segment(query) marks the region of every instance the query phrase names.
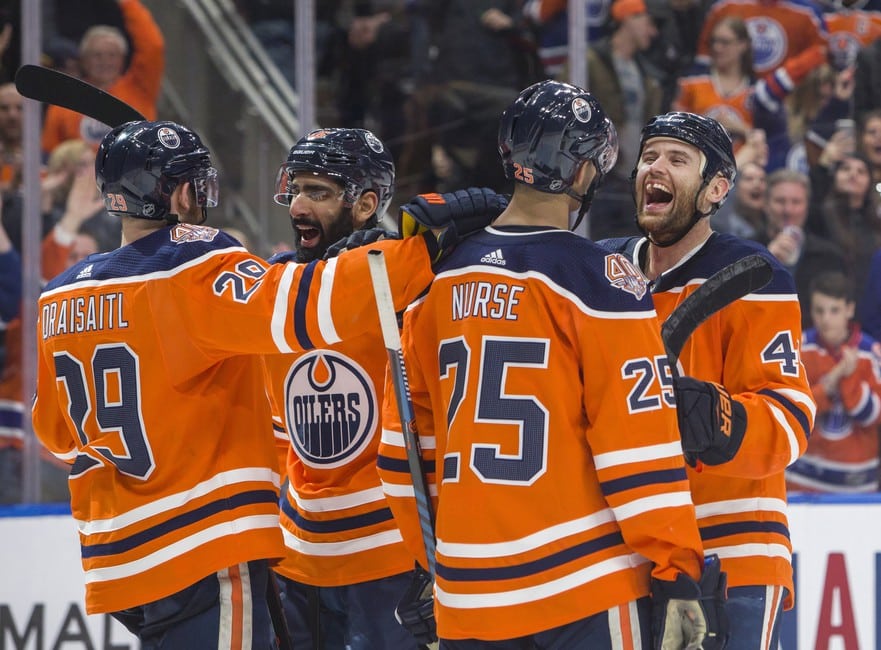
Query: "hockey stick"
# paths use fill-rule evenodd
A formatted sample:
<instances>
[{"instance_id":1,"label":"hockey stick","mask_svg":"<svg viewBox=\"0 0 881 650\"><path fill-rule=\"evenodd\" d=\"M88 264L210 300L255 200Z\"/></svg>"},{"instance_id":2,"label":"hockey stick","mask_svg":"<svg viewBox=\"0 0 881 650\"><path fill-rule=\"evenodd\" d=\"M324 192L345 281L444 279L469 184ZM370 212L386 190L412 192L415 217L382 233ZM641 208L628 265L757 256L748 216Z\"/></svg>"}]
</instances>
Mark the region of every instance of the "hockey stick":
<instances>
[{"instance_id":1,"label":"hockey stick","mask_svg":"<svg viewBox=\"0 0 881 650\"><path fill-rule=\"evenodd\" d=\"M147 119L131 106L110 94L86 82L53 69L27 63L18 69L15 76L15 84L18 91L22 96L41 102L57 105L85 115L114 128L129 121L139 121Z\"/></svg>"},{"instance_id":2,"label":"hockey stick","mask_svg":"<svg viewBox=\"0 0 881 650\"><path fill-rule=\"evenodd\" d=\"M276 580L275 573L270 568L268 578L266 596L270 618L275 635L277 644L279 650L294 650L293 640L285 617L278 584Z\"/></svg>"},{"instance_id":3,"label":"hockey stick","mask_svg":"<svg viewBox=\"0 0 881 650\"><path fill-rule=\"evenodd\" d=\"M672 376L676 376L678 359L687 340L701 323L721 309L741 298L766 286L771 280L773 273L770 263L759 254L752 254L731 263L714 274L684 300L670 315L662 325L661 332L671 370Z\"/></svg>"},{"instance_id":4,"label":"hockey stick","mask_svg":"<svg viewBox=\"0 0 881 650\"><path fill-rule=\"evenodd\" d=\"M423 542L427 558L429 572L433 579L435 574L435 549L434 520L427 480L422 465L422 456L406 370L403 358L399 331L383 252L379 250L371 250L368 254L368 262L385 346L387 350L398 410L401 423L408 464L415 495Z\"/></svg>"}]
</instances>

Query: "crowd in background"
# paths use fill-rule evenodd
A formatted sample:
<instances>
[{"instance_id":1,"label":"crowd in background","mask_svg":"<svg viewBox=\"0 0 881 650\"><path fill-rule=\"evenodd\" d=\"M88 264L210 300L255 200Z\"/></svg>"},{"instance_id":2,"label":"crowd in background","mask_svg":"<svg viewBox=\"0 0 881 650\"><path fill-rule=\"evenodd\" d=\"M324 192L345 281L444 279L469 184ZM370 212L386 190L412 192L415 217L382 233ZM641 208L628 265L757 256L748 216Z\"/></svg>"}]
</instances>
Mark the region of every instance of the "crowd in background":
<instances>
[{"instance_id":1,"label":"crowd in background","mask_svg":"<svg viewBox=\"0 0 881 650\"><path fill-rule=\"evenodd\" d=\"M713 218L713 228L763 243L794 275L802 307L805 361L821 412L808 455L793 468L792 490L855 492L878 490L878 424L881 417L881 257L881 1L810 2L806 0L587 0L587 85L616 125L620 141L619 161L600 189L588 217L591 238L637 234L631 180L641 128L652 115L682 109L714 117L727 128L735 143L739 174L733 194ZM315 3L319 124L372 129L389 146L396 161L398 200L420 192L484 186L508 192L496 145L499 113L528 84L547 77L569 79L566 0L323 0ZM141 0L44 0L44 64L80 77L122 98L150 118L155 118L165 66L162 32ZM20 299L22 99L11 82L18 64L20 6L18 2L0 2L0 190L2 194L0 235L0 503L19 501L23 406L21 400ZM46 280L85 255L118 247L120 225L107 215L94 185L94 150L108 127L56 106L45 110L42 137L42 277ZM247 0L235 4L285 78L295 84L293 11L291 0ZM46 461L44 499L65 500L63 474ZM826 327L828 315L842 312L844 326Z\"/></svg>"}]
</instances>

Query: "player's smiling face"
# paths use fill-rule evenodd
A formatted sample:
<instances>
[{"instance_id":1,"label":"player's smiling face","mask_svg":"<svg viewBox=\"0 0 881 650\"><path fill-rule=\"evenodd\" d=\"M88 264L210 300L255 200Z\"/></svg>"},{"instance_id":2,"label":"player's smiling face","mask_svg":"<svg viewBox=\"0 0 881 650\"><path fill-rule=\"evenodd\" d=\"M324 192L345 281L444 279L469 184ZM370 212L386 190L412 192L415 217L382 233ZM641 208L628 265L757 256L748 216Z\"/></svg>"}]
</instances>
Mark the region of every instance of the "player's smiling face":
<instances>
[{"instance_id":1,"label":"player's smiling face","mask_svg":"<svg viewBox=\"0 0 881 650\"><path fill-rule=\"evenodd\" d=\"M293 197L290 204L289 212L294 232L294 246L303 262L321 258L330 245L351 234L354 229L350 207L345 204L343 198L343 188L331 177L307 173L299 173L294 176L289 190Z\"/></svg>"},{"instance_id":2,"label":"player's smiling face","mask_svg":"<svg viewBox=\"0 0 881 650\"><path fill-rule=\"evenodd\" d=\"M701 153L696 147L671 138L654 138L647 141L637 164L635 191L639 225L657 241L664 241L688 226L694 213L696 195L702 183L700 171L702 160Z\"/></svg>"}]
</instances>

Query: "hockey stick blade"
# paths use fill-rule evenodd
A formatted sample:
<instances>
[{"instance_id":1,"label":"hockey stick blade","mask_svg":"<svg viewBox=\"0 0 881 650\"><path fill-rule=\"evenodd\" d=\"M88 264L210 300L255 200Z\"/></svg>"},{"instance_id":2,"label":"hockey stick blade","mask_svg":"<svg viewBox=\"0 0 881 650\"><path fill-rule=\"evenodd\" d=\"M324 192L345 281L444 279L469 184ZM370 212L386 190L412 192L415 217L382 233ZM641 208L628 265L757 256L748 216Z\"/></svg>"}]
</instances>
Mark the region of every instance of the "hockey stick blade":
<instances>
[{"instance_id":1,"label":"hockey stick blade","mask_svg":"<svg viewBox=\"0 0 881 650\"><path fill-rule=\"evenodd\" d=\"M671 370L675 374L679 356L686 342L699 325L716 312L739 299L766 286L772 278L773 270L769 262L757 253L740 259L719 270L692 293L672 312L662 325L661 332Z\"/></svg>"},{"instance_id":2,"label":"hockey stick blade","mask_svg":"<svg viewBox=\"0 0 881 650\"><path fill-rule=\"evenodd\" d=\"M108 93L86 82L53 69L27 63L18 69L15 76L15 84L18 91L22 96L41 102L57 105L85 115L114 128L127 122L145 120L144 116L128 104Z\"/></svg>"},{"instance_id":3,"label":"hockey stick blade","mask_svg":"<svg viewBox=\"0 0 881 650\"><path fill-rule=\"evenodd\" d=\"M404 362L397 319L392 298L387 269L383 252L379 250L370 250L368 254L368 263L383 337L389 360L389 372L392 378L396 402L402 427L402 431L410 476L414 491L423 544L425 549L429 572L433 579L435 574L435 553L434 516L428 484L422 464L422 455L411 397L409 383Z\"/></svg>"}]
</instances>

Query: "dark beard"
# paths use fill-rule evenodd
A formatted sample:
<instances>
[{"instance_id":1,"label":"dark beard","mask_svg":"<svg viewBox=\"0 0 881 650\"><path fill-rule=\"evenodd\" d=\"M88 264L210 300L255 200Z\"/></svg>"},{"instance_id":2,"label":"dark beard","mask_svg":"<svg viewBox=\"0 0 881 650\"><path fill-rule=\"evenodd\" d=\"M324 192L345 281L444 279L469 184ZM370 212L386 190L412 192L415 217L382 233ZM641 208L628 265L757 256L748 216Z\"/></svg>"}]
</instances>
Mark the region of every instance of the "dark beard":
<instances>
[{"instance_id":1,"label":"dark beard","mask_svg":"<svg viewBox=\"0 0 881 650\"><path fill-rule=\"evenodd\" d=\"M320 233L319 245L313 248L301 248L299 232L294 227L294 245L296 252L296 260L301 263L307 263L322 259L328 248L333 244L351 235L354 231L352 224L352 215L351 208L346 207L341 210L337 218L331 225L327 231L321 228L320 224L309 223L307 224L318 229Z\"/></svg>"}]
</instances>

